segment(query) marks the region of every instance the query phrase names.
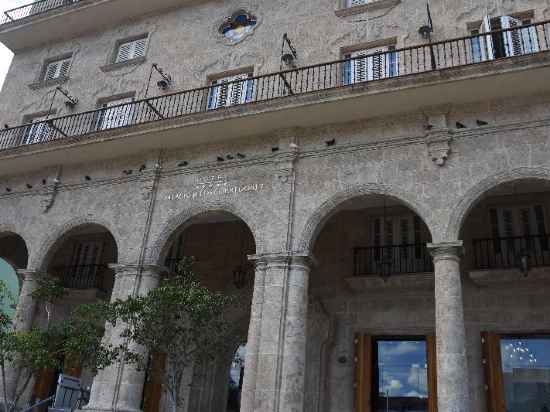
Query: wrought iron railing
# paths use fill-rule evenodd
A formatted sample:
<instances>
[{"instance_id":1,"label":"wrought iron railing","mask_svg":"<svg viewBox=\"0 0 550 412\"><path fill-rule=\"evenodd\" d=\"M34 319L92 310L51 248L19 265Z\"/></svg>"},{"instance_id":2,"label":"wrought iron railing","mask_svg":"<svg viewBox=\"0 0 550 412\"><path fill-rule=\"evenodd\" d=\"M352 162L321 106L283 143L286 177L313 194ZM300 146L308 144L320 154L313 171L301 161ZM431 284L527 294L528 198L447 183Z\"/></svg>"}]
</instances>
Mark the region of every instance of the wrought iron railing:
<instances>
[{"instance_id":1,"label":"wrought iron railing","mask_svg":"<svg viewBox=\"0 0 550 412\"><path fill-rule=\"evenodd\" d=\"M95 264L91 264L89 265L63 266L55 268L54 272L60 276L61 276L64 287L71 289L83 290L95 288L104 291L106 288L103 281L102 276L109 269L107 265Z\"/></svg>"},{"instance_id":2,"label":"wrought iron railing","mask_svg":"<svg viewBox=\"0 0 550 412\"><path fill-rule=\"evenodd\" d=\"M425 243L420 243L416 244L412 244L364 247L354 248L354 276L368 276L373 275L388 276L396 274L423 273L433 272L434 268L432 259Z\"/></svg>"},{"instance_id":3,"label":"wrought iron railing","mask_svg":"<svg viewBox=\"0 0 550 412\"><path fill-rule=\"evenodd\" d=\"M41 0L5 11L0 20L0 25L24 19L28 17L39 15L47 12L80 2L81 0Z\"/></svg>"},{"instance_id":4,"label":"wrought iron railing","mask_svg":"<svg viewBox=\"0 0 550 412\"><path fill-rule=\"evenodd\" d=\"M98 132L202 113L224 110L231 106L243 105L340 88L363 88L372 83L434 71L481 63L507 57L544 52L550 50L550 20L514 29L501 30L483 34L372 54L273 73L220 84L153 97L119 105L45 120L7 129L0 130L0 150L63 139L75 141Z\"/></svg>"},{"instance_id":5,"label":"wrought iron railing","mask_svg":"<svg viewBox=\"0 0 550 412\"><path fill-rule=\"evenodd\" d=\"M527 263L529 267L537 267L550 266L550 235L542 235L538 236L504 237L495 238L477 239L473 240L473 261L474 269L505 269L516 268L521 269L522 262L522 258L527 258Z\"/></svg>"}]
</instances>

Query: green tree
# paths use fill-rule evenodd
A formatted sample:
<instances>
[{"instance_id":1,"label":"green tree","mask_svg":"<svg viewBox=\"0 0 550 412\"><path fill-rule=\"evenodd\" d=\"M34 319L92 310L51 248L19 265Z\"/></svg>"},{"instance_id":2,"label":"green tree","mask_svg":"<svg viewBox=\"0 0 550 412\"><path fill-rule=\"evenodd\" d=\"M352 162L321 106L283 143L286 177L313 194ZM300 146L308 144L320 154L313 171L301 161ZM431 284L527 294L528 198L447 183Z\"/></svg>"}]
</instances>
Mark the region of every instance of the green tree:
<instances>
[{"instance_id":1,"label":"green tree","mask_svg":"<svg viewBox=\"0 0 550 412\"><path fill-rule=\"evenodd\" d=\"M141 370L146 370L152 375L152 364L150 356L154 354L161 354L166 357L165 370L162 376L162 389L168 393L173 411L183 406L182 387L185 374L192 366L213 360L229 341L230 328L223 315L234 301L233 297L218 292L214 292L202 286L192 268L193 260L185 257L178 265L175 275L162 280L159 287L142 296L131 297L124 301L116 302L118 315L124 326L121 335L128 343L124 346L126 361L135 362Z\"/></svg>"},{"instance_id":2,"label":"green tree","mask_svg":"<svg viewBox=\"0 0 550 412\"><path fill-rule=\"evenodd\" d=\"M33 379L37 379L41 371L48 369L59 369L63 367L63 359L69 357L81 366L96 370L108 366L118 358L119 349L102 343L103 329L106 321L114 322L114 314L113 307L103 302L78 307L68 319L58 320L53 319L53 306L67 294L60 281L53 279L42 279L32 295L39 305L43 305L47 315L46 325L41 328L35 327L28 331L18 331L8 313L0 312L0 371L2 379L2 390L4 401L4 411L9 412L16 410L18 403ZM4 283L0 281L0 306L7 307L3 303L13 301ZM6 378L8 368L19 371L19 376L13 388L8 388Z\"/></svg>"}]
</instances>

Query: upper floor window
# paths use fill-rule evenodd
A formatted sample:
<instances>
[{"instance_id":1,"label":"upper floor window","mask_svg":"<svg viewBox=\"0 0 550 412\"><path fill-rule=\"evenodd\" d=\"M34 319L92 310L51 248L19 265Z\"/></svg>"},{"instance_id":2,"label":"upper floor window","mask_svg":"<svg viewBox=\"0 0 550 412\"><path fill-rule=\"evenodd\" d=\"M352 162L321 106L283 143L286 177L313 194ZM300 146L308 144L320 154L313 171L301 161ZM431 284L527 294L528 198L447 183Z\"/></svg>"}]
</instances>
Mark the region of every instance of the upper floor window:
<instances>
[{"instance_id":1,"label":"upper floor window","mask_svg":"<svg viewBox=\"0 0 550 412\"><path fill-rule=\"evenodd\" d=\"M140 58L145 57L147 48L148 40L148 36L143 36L131 40L120 42L117 47L114 63L120 63L134 60Z\"/></svg>"},{"instance_id":2,"label":"upper floor window","mask_svg":"<svg viewBox=\"0 0 550 412\"><path fill-rule=\"evenodd\" d=\"M135 108L131 103L135 100L133 96L126 96L124 97L120 97L104 100L100 102L100 107L105 110L100 111L97 119L96 126L98 130L106 130L131 125L134 118Z\"/></svg>"},{"instance_id":3,"label":"upper floor window","mask_svg":"<svg viewBox=\"0 0 550 412\"><path fill-rule=\"evenodd\" d=\"M25 129L23 137L22 144L26 145L44 142L47 141L48 137L50 133L50 125L45 121L54 113L40 113L42 114L30 115L24 117L23 122L29 124Z\"/></svg>"},{"instance_id":4,"label":"upper floor window","mask_svg":"<svg viewBox=\"0 0 550 412\"><path fill-rule=\"evenodd\" d=\"M254 88L253 73L252 71L246 71L246 72L230 76L222 77L211 80L211 86L208 98L208 110L242 104L249 102L253 99Z\"/></svg>"},{"instance_id":5,"label":"upper floor window","mask_svg":"<svg viewBox=\"0 0 550 412\"><path fill-rule=\"evenodd\" d=\"M494 59L538 52L540 50L539 39L539 34L535 26L530 26L532 22L532 18L528 15L506 16L492 17L485 16L479 27L471 29L471 34L475 36L471 41L471 46L472 58L474 62L479 62ZM492 32L494 32L485 36L482 34Z\"/></svg>"},{"instance_id":6,"label":"upper floor window","mask_svg":"<svg viewBox=\"0 0 550 412\"><path fill-rule=\"evenodd\" d=\"M49 62L46 67L43 80L48 81L68 77L69 70L71 65L71 57L67 57L69 58L65 58Z\"/></svg>"},{"instance_id":7,"label":"upper floor window","mask_svg":"<svg viewBox=\"0 0 550 412\"><path fill-rule=\"evenodd\" d=\"M395 50L395 45L387 45L371 48L358 50L344 54L344 58L347 60L344 65L344 84L348 85L361 82L380 79L397 76L399 73L399 67L398 56Z\"/></svg>"}]
</instances>

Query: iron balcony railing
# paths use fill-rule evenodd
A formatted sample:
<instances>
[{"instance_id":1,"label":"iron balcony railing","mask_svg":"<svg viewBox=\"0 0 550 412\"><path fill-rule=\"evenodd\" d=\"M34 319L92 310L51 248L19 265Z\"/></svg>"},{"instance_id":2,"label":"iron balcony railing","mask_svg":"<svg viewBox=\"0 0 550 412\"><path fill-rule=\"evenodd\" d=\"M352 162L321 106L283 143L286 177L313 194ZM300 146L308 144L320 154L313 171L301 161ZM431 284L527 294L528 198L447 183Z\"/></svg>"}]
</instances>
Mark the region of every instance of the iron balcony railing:
<instances>
[{"instance_id":1,"label":"iron balcony railing","mask_svg":"<svg viewBox=\"0 0 550 412\"><path fill-rule=\"evenodd\" d=\"M417 244L412 244L364 247L354 248L354 276L369 276L373 275L388 276L398 274L426 273L434 271L433 262L425 243L419 243Z\"/></svg>"},{"instance_id":2,"label":"iron balcony railing","mask_svg":"<svg viewBox=\"0 0 550 412\"><path fill-rule=\"evenodd\" d=\"M91 264L89 265L63 266L55 268L55 273L61 276L64 287L71 289L83 290L90 289L97 289L105 291L105 286L102 281L102 276L108 269L107 265L95 264Z\"/></svg>"},{"instance_id":3,"label":"iron balcony railing","mask_svg":"<svg viewBox=\"0 0 550 412\"><path fill-rule=\"evenodd\" d=\"M73 141L90 136L94 133L196 114L224 110L232 106L243 105L340 88L364 87L371 83L438 70L442 70L523 55L545 52L550 49L550 20L514 29L501 30L483 34L361 56L253 77L249 77L234 81L135 101L105 108L44 120L12 128L6 128L0 131L0 150L22 146L65 139Z\"/></svg>"},{"instance_id":4,"label":"iron balcony railing","mask_svg":"<svg viewBox=\"0 0 550 412\"><path fill-rule=\"evenodd\" d=\"M16 8L5 11L4 14L0 20L0 25L24 19L28 17L39 15L47 12L80 2L81 0L40 0Z\"/></svg>"},{"instance_id":5,"label":"iron balcony railing","mask_svg":"<svg viewBox=\"0 0 550 412\"><path fill-rule=\"evenodd\" d=\"M506 237L479 239L473 240L473 247L474 269L482 270L487 269L507 269L516 268L520 269L522 264L521 259L527 256L527 261L528 267L539 267L550 266L550 235L529 236Z\"/></svg>"}]
</instances>

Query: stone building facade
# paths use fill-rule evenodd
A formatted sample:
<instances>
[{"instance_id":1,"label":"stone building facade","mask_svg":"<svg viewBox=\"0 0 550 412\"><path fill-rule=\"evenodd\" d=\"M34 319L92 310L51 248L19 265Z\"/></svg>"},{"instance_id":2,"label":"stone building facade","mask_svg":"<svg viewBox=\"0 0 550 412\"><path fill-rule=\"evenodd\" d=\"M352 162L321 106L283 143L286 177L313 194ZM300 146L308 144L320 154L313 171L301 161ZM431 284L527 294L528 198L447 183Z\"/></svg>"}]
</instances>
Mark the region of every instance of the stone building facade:
<instances>
[{"instance_id":1,"label":"stone building facade","mask_svg":"<svg viewBox=\"0 0 550 412\"><path fill-rule=\"evenodd\" d=\"M550 6L546 0L443 0L430 3L431 23L423 0L306 0L301 2L246 0L157 1L117 0L41 1L7 13L0 27L0 40L16 53L0 97L0 186L0 257L18 269L22 284L16 317L21 330L42 323L43 316L30 296L39 276L61 276L70 294L56 310L61 317L78 303L148 292L181 255L197 256L197 270L208 287L239 293L242 306L232 317L237 347L247 345L238 407L244 412L361 412L398 410L451 412L546 411L550 408L550 246ZM145 376L128 365L118 364L94 376L82 371L82 381L91 387L90 411L156 411L170 408L167 401ZM186 411L217 412L228 410L228 376L234 353L222 353L216 363L195 368L187 379Z\"/></svg>"}]
</instances>

